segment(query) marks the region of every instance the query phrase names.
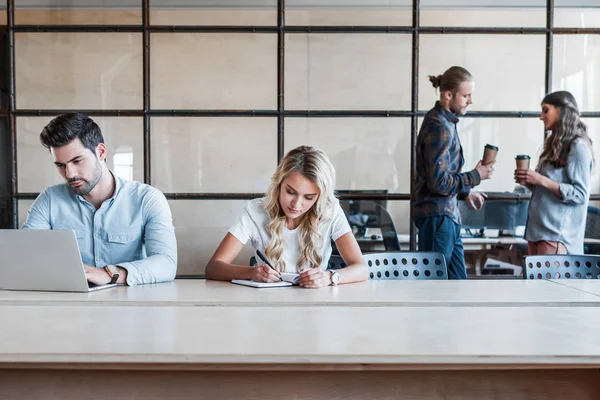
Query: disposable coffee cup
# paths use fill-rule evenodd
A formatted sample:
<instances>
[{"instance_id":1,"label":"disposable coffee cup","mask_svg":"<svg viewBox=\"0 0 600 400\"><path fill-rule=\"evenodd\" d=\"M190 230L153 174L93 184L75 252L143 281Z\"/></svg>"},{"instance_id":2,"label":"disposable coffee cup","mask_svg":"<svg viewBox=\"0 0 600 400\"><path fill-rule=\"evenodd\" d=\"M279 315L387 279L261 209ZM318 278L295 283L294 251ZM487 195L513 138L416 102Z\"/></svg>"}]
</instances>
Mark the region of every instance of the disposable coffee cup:
<instances>
[{"instance_id":1,"label":"disposable coffee cup","mask_svg":"<svg viewBox=\"0 0 600 400\"><path fill-rule=\"evenodd\" d=\"M516 161L516 168L519 169L529 169L530 165L530 156L528 155L517 155L515 159Z\"/></svg>"},{"instance_id":2,"label":"disposable coffee cup","mask_svg":"<svg viewBox=\"0 0 600 400\"><path fill-rule=\"evenodd\" d=\"M489 145L491 144L486 144L484 148L484 150L482 162L483 166L494 162L496 158L497 153L499 149L497 146Z\"/></svg>"}]
</instances>

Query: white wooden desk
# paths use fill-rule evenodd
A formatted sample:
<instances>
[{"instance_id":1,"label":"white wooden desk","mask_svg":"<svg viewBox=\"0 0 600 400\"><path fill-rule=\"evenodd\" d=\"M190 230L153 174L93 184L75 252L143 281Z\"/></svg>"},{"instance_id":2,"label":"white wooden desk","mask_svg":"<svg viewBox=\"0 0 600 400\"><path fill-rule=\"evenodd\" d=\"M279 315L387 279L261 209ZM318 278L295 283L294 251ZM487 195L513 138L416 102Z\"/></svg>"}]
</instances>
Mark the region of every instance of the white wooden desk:
<instances>
[{"instance_id":1,"label":"white wooden desk","mask_svg":"<svg viewBox=\"0 0 600 400\"><path fill-rule=\"evenodd\" d=\"M317 290L294 287L259 289L236 285L226 282L199 280L176 280L175 282L129 287L119 287L87 293L30 292L0 291L0 305L91 305L95 306L110 305L133 306L242 306L246 307L269 306L279 307L292 306L438 306L446 307L461 306L559 306L564 307L587 306L600 306L600 294L596 295L545 280L503 280L441 281L369 281L355 284L322 288Z\"/></svg>"},{"instance_id":2,"label":"white wooden desk","mask_svg":"<svg viewBox=\"0 0 600 400\"><path fill-rule=\"evenodd\" d=\"M600 279L552 279L551 281L558 284L568 287L574 288L594 295L600 296Z\"/></svg>"},{"instance_id":3,"label":"white wooden desk","mask_svg":"<svg viewBox=\"0 0 600 400\"><path fill-rule=\"evenodd\" d=\"M0 390L2 399L219 399L223 398L252 399L310 398L315 399L518 399L599 399L600 342L598 338L600 308L592 307L255 307L164 307L4 306L0 307Z\"/></svg>"}]
</instances>

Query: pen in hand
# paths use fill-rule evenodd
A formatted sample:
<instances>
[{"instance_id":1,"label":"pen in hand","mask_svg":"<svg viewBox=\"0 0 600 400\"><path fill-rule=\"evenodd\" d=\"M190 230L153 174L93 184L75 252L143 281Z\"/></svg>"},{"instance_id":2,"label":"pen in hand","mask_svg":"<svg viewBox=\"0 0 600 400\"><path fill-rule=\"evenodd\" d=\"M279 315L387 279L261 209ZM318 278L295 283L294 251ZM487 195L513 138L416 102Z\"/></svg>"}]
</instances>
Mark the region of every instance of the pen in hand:
<instances>
[{"instance_id":1,"label":"pen in hand","mask_svg":"<svg viewBox=\"0 0 600 400\"><path fill-rule=\"evenodd\" d=\"M273 266L262 253L259 249L256 250L257 254L261 260L273 270L277 272L277 271ZM280 280L282 280L281 276L280 275Z\"/></svg>"}]
</instances>

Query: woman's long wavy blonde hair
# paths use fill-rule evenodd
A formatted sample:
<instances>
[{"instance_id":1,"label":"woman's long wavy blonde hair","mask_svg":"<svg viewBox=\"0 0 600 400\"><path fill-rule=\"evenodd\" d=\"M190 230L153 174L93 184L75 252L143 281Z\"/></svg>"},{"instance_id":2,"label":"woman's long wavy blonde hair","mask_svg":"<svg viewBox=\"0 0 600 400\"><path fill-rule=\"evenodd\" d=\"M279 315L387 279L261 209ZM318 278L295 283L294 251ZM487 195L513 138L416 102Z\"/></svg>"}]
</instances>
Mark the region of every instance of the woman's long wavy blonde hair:
<instances>
[{"instance_id":1,"label":"woman's long wavy blonde hair","mask_svg":"<svg viewBox=\"0 0 600 400\"><path fill-rule=\"evenodd\" d=\"M267 230L272 240L265 250L266 256L275 262L275 268L279 271L284 271L286 267L285 262L281 257L284 249L283 230L286 224L286 216L280 204L279 199L282 183L291 173L297 172L315 184L319 189L317 201L307 212L300 216L299 237L301 253L296 266L298 272L302 271L305 264L310 268L319 268L322 261L320 250L324 239L320 231L320 225L331 218L335 199L335 170L327 156L322 150L307 146L300 146L287 153L281 161L272 177L266 197L264 206L269 218Z\"/></svg>"}]
</instances>

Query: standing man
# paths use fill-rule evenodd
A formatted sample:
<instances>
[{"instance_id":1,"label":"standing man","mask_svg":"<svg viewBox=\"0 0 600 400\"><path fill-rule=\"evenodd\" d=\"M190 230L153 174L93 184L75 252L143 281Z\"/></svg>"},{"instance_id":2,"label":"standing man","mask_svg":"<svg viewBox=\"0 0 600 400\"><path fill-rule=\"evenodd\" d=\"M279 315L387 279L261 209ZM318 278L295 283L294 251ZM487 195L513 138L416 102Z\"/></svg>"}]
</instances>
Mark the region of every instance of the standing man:
<instances>
[{"instance_id":1,"label":"standing man","mask_svg":"<svg viewBox=\"0 0 600 400\"><path fill-rule=\"evenodd\" d=\"M462 148L457 130L458 116L466 114L474 88L473 76L463 67L454 66L445 71L443 75L429 76L434 88L439 88L440 98L424 118L417 140L416 149L417 174L411 196L412 208L412 218L418 229L418 242L420 251L435 251L444 254L447 263L449 279L467 279L463 246L460 234L461 220L456 197L464 198L472 209L478 210L483 206L485 194L471 190L483 180L490 179L494 164L483 165L480 160L473 171L461 173L464 161Z\"/></svg>"},{"instance_id":2,"label":"standing man","mask_svg":"<svg viewBox=\"0 0 600 400\"><path fill-rule=\"evenodd\" d=\"M68 113L54 118L40 133L40 142L51 152L56 167L66 183L47 188L37 198L30 209L23 229L66 229L75 231L88 281L94 284L123 283L130 285L171 281L175 277L177 265L177 247L170 208L164 195L153 187L134 181L126 181L116 176L109 170L105 161L108 154L100 128L93 120L81 113Z\"/></svg>"}]
</instances>

